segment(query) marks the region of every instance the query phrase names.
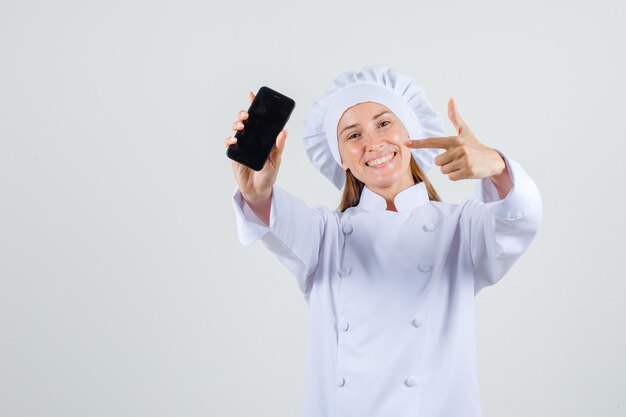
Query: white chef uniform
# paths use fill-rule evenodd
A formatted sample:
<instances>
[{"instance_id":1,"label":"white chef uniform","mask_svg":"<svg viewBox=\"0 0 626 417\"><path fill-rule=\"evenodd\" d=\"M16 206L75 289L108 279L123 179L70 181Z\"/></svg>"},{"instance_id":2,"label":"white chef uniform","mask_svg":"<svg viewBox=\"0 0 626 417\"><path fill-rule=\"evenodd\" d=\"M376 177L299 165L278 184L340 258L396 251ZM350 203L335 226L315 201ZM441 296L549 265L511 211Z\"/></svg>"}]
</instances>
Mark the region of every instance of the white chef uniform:
<instances>
[{"instance_id":1,"label":"white chef uniform","mask_svg":"<svg viewBox=\"0 0 626 417\"><path fill-rule=\"evenodd\" d=\"M269 228L265 226L251 210L237 189L233 196L239 239L244 245L259 240L290 270L310 308L309 352L301 417L481 417L476 366L474 311L474 297L483 288L499 281L530 244L537 232L542 216L541 200L536 185L520 165L499 151L507 165L514 185L505 199L500 199L491 179L477 180L477 196L458 204L430 201L423 182L401 191L394 200L398 212L387 211L385 199L365 187L358 206L339 212L319 206L312 207L277 186L273 187Z\"/></svg>"}]
</instances>

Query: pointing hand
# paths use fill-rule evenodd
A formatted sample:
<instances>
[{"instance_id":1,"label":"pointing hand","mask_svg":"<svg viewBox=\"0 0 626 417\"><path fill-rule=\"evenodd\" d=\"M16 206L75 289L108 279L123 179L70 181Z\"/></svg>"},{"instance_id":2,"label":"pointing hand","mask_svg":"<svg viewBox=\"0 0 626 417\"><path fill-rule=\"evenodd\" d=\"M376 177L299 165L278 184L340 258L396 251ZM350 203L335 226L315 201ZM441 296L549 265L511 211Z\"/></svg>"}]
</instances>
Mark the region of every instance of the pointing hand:
<instances>
[{"instance_id":1,"label":"pointing hand","mask_svg":"<svg viewBox=\"0 0 626 417\"><path fill-rule=\"evenodd\" d=\"M506 165L502 157L495 149L487 147L480 142L459 114L456 108L455 101L451 98L448 104L448 116L457 131L457 135L448 137L434 137L418 140L407 140L406 145L410 148L437 148L446 150L434 159L435 164L439 166L442 173L448 175L449 179L455 181L463 179L479 179L496 176L505 171Z\"/></svg>"}]
</instances>

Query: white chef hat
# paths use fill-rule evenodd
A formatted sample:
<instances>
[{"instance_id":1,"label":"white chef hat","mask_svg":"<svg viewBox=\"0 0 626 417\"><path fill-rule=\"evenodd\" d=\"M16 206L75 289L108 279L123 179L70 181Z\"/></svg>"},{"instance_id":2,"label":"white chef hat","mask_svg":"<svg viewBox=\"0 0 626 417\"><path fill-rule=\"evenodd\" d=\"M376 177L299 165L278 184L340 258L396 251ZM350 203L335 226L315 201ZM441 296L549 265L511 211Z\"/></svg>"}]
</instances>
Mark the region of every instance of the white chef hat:
<instances>
[{"instance_id":1,"label":"white chef hat","mask_svg":"<svg viewBox=\"0 0 626 417\"><path fill-rule=\"evenodd\" d=\"M427 99L423 88L411 78L387 67L374 65L365 67L358 72L352 71L345 72L332 81L324 96L313 103L312 108L304 120L302 136L306 153L312 164L340 190L345 184L345 173L342 167L337 138L337 128L339 120L347 109L362 102L376 102L389 108L404 124L410 139L445 136L443 114L435 112ZM425 173L433 164L434 157L440 152L436 149L411 149L414 159Z\"/></svg>"}]
</instances>

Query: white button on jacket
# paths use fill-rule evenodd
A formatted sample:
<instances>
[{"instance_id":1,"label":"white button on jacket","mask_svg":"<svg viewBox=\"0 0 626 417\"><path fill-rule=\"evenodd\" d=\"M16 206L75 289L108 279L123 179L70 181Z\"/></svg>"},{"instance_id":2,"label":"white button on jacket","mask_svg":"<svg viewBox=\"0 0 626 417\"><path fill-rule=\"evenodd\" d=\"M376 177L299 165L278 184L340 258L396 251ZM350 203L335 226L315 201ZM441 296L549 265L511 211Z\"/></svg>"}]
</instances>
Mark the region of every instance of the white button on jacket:
<instances>
[{"instance_id":1,"label":"white button on jacket","mask_svg":"<svg viewBox=\"0 0 626 417\"><path fill-rule=\"evenodd\" d=\"M501 199L489 178L477 182L477 196L458 204L430 201L424 184L420 183L402 191L395 198L396 212L387 211L385 199L365 187L359 205L342 213L319 206L312 207L277 186L273 188L269 228L261 222L236 189L233 198L240 241L247 245L259 239L292 273L310 309L309 362L301 417L480 417L481 412L475 360L474 296L483 288L499 281L530 244L537 232L542 216L541 200L536 185L519 164L501 153L507 164L514 185L506 198Z\"/></svg>"}]
</instances>

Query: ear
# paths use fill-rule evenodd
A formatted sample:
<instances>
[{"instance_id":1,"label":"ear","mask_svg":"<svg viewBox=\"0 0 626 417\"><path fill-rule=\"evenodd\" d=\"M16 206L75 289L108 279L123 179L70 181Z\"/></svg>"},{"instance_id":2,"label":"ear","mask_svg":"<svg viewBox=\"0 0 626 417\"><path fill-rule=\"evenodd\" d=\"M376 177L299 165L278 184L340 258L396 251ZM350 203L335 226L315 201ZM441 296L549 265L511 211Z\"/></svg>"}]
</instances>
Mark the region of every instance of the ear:
<instances>
[{"instance_id":1,"label":"ear","mask_svg":"<svg viewBox=\"0 0 626 417\"><path fill-rule=\"evenodd\" d=\"M341 163L342 168L345 172L348 168L341 155L341 151L342 150L338 149L341 162Z\"/></svg>"}]
</instances>

